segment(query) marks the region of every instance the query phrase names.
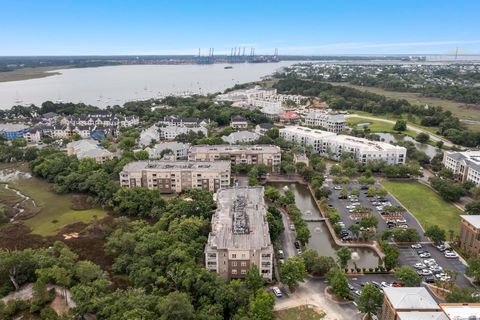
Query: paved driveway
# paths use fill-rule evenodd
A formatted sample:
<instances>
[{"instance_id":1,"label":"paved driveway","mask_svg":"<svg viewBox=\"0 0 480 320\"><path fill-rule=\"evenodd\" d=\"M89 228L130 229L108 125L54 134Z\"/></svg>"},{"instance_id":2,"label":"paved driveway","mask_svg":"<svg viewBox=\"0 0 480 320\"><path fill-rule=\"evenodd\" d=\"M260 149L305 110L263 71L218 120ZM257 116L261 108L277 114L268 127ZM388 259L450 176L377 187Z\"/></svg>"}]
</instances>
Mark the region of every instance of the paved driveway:
<instances>
[{"instance_id":1,"label":"paved driveway","mask_svg":"<svg viewBox=\"0 0 480 320\"><path fill-rule=\"evenodd\" d=\"M361 314L353 303L341 305L332 302L325 296L324 291L327 286L327 284L324 279L308 277L295 292L276 299L274 310L279 310L307 304L315 305L326 313L325 320L357 320L361 319Z\"/></svg>"}]
</instances>

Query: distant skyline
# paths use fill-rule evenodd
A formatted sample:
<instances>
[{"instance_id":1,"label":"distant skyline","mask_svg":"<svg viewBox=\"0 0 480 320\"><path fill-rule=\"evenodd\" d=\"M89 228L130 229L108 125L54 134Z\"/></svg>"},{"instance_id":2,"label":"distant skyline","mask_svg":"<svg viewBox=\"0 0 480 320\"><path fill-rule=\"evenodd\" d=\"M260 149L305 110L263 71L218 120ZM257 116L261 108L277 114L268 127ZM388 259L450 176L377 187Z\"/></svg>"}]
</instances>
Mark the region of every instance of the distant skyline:
<instances>
[{"instance_id":1,"label":"distant skyline","mask_svg":"<svg viewBox=\"0 0 480 320\"><path fill-rule=\"evenodd\" d=\"M272 54L277 47L280 55L385 54L453 54L458 46L460 54L480 54L480 0L443 1L439 0L304 0L296 1L276 0L258 0L230 1L212 0L194 1L180 0L176 1L130 0L121 1L105 0L1 0L2 16L0 23L0 56L32 55L163 55L172 54L195 55L200 47L205 54L212 46L217 54L229 54L232 47L245 47L247 55L254 46L256 54Z\"/></svg>"}]
</instances>

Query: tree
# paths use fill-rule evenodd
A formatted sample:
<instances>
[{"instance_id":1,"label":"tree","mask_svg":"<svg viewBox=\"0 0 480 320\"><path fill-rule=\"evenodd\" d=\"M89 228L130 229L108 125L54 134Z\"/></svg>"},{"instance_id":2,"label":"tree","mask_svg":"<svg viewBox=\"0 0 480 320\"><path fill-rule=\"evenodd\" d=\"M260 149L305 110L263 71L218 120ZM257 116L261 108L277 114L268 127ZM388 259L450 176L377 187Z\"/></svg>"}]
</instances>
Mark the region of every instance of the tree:
<instances>
[{"instance_id":1,"label":"tree","mask_svg":"<svg viewBox=\"0 0 480 320\"><path fill-rule=\"evenodd\" d=\"M190 299L186 293L175 291L173 291L166 296L160 299L157 305L158 312L161 314L160 320L184 320L195 319L195 311L190 301Z\"/></svg>"},{"instance_id":2,"label":"tree","mask_svg":"<svg viewBox=\"0 0 480 320\"><path fill-rule=\"evenodd\" d=\"M307 272L311 273L319 257L318 253L316 250L312 249L306 249L306 250L302 252L301 257L303 258L306 270L307 270Z\"/></svg>"},{"instance_id":3,"label":"tree","mask_svg":"<svg viewBox=\"0 0 480 320\"><path fill-rule=\"evenodd\" d=\"M442 148L444 144L444 142L440 140L439 139L436 143L437 148L442 149Z\"/></svg>"},{"instance_id":4,"label":"tree","mask_svg":"<svg viewBox=\"0 0 480 320\"><path fill-rule=\"evenodd\" d=\"M315 191L315 198L319 199L324 198L328 198L332 192L329 188L325 187L320 187L322 188L316 188Z\"/></svg>"},{"instance_id":5,"label":"tree","mask_svg":"<svg viewBox=\"0 0 480 320\"><path fill-rule=\"evenodd\" d=\"M255 296L250 299L249 308L249 314L251 319L266 320L274 320L273 313L273 308L275 304L275 298L272 293L266 292L262 289L257 291Z\"/></svg>"},{"instance_id":6,"label":"tree","mask_svg":"<svg viewBox=\"0 0 480 320\"><path fill-rule=\"evenodd\" d=\"M306 272L305 264L302 258L297 256L293 257L287 259L284 264L280 268L280 278L281 282L287 285L292 291L299 286L299 282L304 280L307 275L307 270Z\"/></svg>"},{"instance_id":7,"label":"tree","mask_svg":"<svg viewBox=\"0 0 480 320\"><path fill-rule=\"evenodd\" d=\"M470 258L472 259L468 259L468 265L466 269L466 275L474 279L476 283L480 281L480 258Z\"/></svg>"},{"instance_id":8,"label":"tree","mask_svg":"<svg viewBox=\"0 0 480 320\"><path fill-rule=\"evenodd\" d=\"M378 219L373 215L369 215L361 218L359 225L364 228L371 228L375 227L376 228L378 224Z\"/></svg>"},{"instance_id":9,"label":"tree","mask_svg":"<svg viewBox=\"0 0 480 320\"><path fill-rule=\"evenodd\" d=\"M358 305L359 310L367 314L368 319L371 319L371 315L375 313L382 306L383 300L383 295L381 291L376 287L372 284L368 283L363 287L361 294L359 298Z\"/></svg>"},{"instance_id":10,"label":"tree","mask_svg":"<svg viewBox=\"0 0 480 320\"><path fill-rule=\"evenodd\" d=\"M348 196L348 190L344 188L343 187L340 191L340 196L343 198L347 198Z\"/></svg>"},{"instance_id":11,"label":"tree","mask_svg":"<svg viewBox=\"0 0 480 320\"><path fill-rule=\"evenodd\" d=\"M247 286L252 292L256 292L262 288L263 286L263 279L258 268L255 264L253 264L248 271L246 275L245 282Z\"/></svg>"},{"instance_id":12,"label":"tree","mask_svg":"<svg viewBox=\"0 0 480 320\"><path fill-rule=\"evenodd\" d=\"M388 241L384 240L383 239L380 243L382 249L385 255L384 260L385 269L390 270L396 267L397 265L398 259L400 254L398 249L396 246L388 244Z\"/></svg>"},{"instance_id":13,"label":"tree","mask_svg":"<svg viewBox=\"0 0 480 320\"><path fill-rule=\"evenodd\" d=\"M449 293L448 291L446 298L446 302L451 303L476 303L480 302L480 297L477 290L473 288L469 287L461 287L455 286Z\"/></svg>"},{"instance_id":14,"label":"tree","mask_svg":"<svg viewBox=\"0 0 480 320\"><path fill-rule=\"evenodd\" d=\"M430 140L430 136L427 134L422 132L420 133L419 133L415 139L417 141L421 143L425 143L429 141Z\"/></svg>"},{"instance_id":15,"label":"tree","mask_svg":"<svg viewBox=\"0 0 480 320\"><path fill-rule=\"evenodd\" d=\"M393 231L393 237L395 241L400 243L411 242L409 243L419 242L421 238L416 228L409 228L405 229L401 228L394 228Z\"/></svg>"},{"instance_id":16,"label":"tree","mask_svg":"<svg viewBox=\"0 0 480 320\"><path fill-rule=\"evenodd\" d=\"M132 137L125 136L120 139L119 145L118 145L121 150L128 151L132 150L135 146L135 139Z\"/></svg>"},{"instance_id":17,"label":"tree","mask_svg":"<svg viewBox=\"0 0 480 320\"><path fill-rule=\"evenodd\" d=\"M334 269L333 269L327 273L327 279L334 294L335 294L340 297L347 298L350 296L350 291L348 285L348 278L340 269L336 268Z\"/></svg>"},{"instance_id":18,"label":"tree","mask_svg":"<svg viewBox=\"0 0 480 320\"><path fill-rule=\"evenodd\" d=\"M328 256L320 256L316 261L312 269L312 274L321 276L326 274L331 270L338 267L338 266L332 257Z\"/></svg>"},{"instance_id":19,"label":"tree","mask_svg":"<svg viewBox=\"0 0 480 320\"><path fill-rule=\"evenodd\" d=\"M480 201L478 200L474 200L476 201L469 202L465 207L465 211L467 214L474 215L480 215Z\"/></svg>"},{"instance_id":20,"label":"tree","mask_svg":"<svg viewBox=\"0 0 480 320\"><path fill-rule=\"evenodd\" d=\"M271 186L267 186L265 189L265 195L269 200L273 202L277 201L280 197L280 194L278 189L276 188Z\"/></svg>"},{"instance_id":21,"label":"tree","mask_svg":"<svg viewBox=\"0 0 480 320\"><path fill-rule=\"evenodd\" d=\"M407 287L418 287L421 283L421 278L416 272L414 269L408 266L401 266L395 273L395 277L403 284Z\"/></svg>"},{"instance_id":22,"label":"tree","mask_svg":"<svg viewBox=\"0 0 480 320\"><path fill-rule=\"evenodd\" d=\"M374 197L376 195L377 191L375 187L373 186L372 186L368 188L367 193L367 197Z\"/></svg>"},{"instance_id":23,"label":"tree","mask_svg":"<svg viewBox=\"0 0 480 320\"><path fill-rule=\"evenodd\" d=\"M18 290L22 284L33 280L34 276L34 272L36 264L34 258L32 250L28 249L21 251L8 251L0 250L0 277L8 278L16 290Z\"/></svg>"},{"instance_id":24,"label":"tree","mask_svg":"<svg viewBox=\"0 0 480 320\"><path fill-rule=\"evenodd\" d=\"M348 262L351 258L351 250L346 247L341 247L336 253L338 258L338 262L341 268L343 269L347 267L348 263Z\"/></svg>"},{"instance_id":25,"label":"tree","mask_svg":"<svg viewBox=\"0 0 480 320\"><path fill-rule=\"evenodd\" d=\"M394 131L406 131L407 129L407 122L404 120L397 120L393 128Z\"/></svg>"},{"instance_id":26,"label":"tree","mask_svg":"<svg viewBox=\"0 0 480 320\"><path fill-rule=\"evenodd\" d=\"M431 225L426 229L425 234L428 237L437 245L438 245L446 241L446 232L437 225Z\"/></svg>"}]
</instances>

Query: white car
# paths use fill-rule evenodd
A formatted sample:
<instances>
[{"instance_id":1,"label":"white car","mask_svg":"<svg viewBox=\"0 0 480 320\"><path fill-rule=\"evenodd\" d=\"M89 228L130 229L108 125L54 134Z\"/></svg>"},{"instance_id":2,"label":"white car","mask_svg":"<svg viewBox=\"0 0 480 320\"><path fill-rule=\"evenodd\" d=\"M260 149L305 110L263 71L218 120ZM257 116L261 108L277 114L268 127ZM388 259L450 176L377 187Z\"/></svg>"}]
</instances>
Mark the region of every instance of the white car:
<instances>
[{"instance_id":1,"label":"white car","mask_svg":"<svg viewBox=\"0 0 480 320\"><path fill-rule=\"evenodd\" d=\"M398 226L399 228L408 229L408 225L404 224Z\"/></svg>"},{"instance_id":2,"label":"white car","mask_svg":"<svg viewBox=\"0 0 480 320\"><path fill-rule=\"evenodd\" d=\"M421 258L430 258L431 256L432 255L428 252L423 252L425 253L422 253L418 256Z\"/></svg>"},{"instance_id":3,"label":"white car","mask_svg":"<svg viewBox=\"0 0 480 320\"><path fill-rule=\"evenodd\" d=\"M412 244L411 247L413 249L421 249L422 247L422 245L418 243L416 244Z\"/></svg>"},{"instance_id":4,"label":"white car","mask_svg":"<svg viewBox=\"0 0 480 320\"><path fill-rule=\"evenodd\" d=\"M282 294L279 288L277 287L273 287L272 290L276 297L282 297Z\"/></svg>"},{"instance_id":5,"label":"white car","mask_svg":"<svg viewBox=\"0 0 480 320\"><path fill-rule=\"evenodd\" d=\"M416 263L414 266L414 268L419 269L425 269L426 267L426 265L422 263Z\"/></svg>"},{"instance_id":6,"label":"white car","mask_svg":"<svg viewBox=\"0 0 480 320\"><path fill-rule=\"evenodd\" d=\"M432 259L426 259L422 262L424 262L424 264L431 266L429 265L433 265L437 264L435 259L431 258Z\"/></svg>"},{"instance_id":7,"label":"white car","mask_svg":"<svg viewBox=\"0 0 480 320\"><path fill-rule=\"evenodd\" d=\"M442 270L444 269L440 266L436 265L434 266L430 266L429 268L432 272L436 273L444 271Z\"/></svg>"},{"instance_id":8,"label":"white car","mask_svg":"<svg viewBox=\"0 0 480 320\"><path fill-rule=\"evenodd\" d=\"M423 269L422 271L422 275L425 276L432 275L432 271L428 269Z\"/></svg>"},{"instance_id":9,"label":"white car","mask_svg":"<svg viewBox=\"0 0 480 320\"><path fill-rule=\"evenodd\" d=\"M289 228L291 231L295 231L295 225L294 224L290 224Z\"/></svg>"},{"instance_id":10,"label":"white car","mask_svg":"<svg viewBox=\"0 0 480 320\"><path fill-rule=\"evenodd\" d=\"M340 190L343 188L340 186L336 186L335 185L334 190Z\"/></svg>"},{"instance_id":11,"label":"white car","mask_svg":"<svg viewBox=\"0 0 480 320\"><path fill-rule=\"evenodd\" d=\"M406 219L396 219L397 224L398 223L402 223L402 224L407 222Z\"/></svg>"},{"instance_id":12,"label":"white car","mask_svg":"<svg viewBox=\"0 0 480 320\"><path fill-rule=\"evenodd\" d=\"M381 287L385 287L383 288L387 287L391 287L389 286L391 285L386 282L381 282Z\"/></svg>"},{"instance_id":13,"label":"white car","mask_svg":"<svg viewBox=\"0 0 480 320\"><path fill-rule=\"evenodd\" d=\"M453 252L445 252L444 256L446 257L444 258L451 259L457 259L459 257L458 254L452 251Z\"/></svg>"}]
</instances>

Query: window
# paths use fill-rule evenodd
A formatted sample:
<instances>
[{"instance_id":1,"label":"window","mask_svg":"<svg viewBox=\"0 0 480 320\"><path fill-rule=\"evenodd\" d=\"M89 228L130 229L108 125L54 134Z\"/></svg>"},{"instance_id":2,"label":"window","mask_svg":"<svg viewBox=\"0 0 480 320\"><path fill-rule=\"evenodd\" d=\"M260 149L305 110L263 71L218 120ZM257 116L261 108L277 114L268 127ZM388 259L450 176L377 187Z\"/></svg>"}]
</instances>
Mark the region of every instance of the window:
<instances>
[{"instance_id":1,"label":"window","mask_svg":"<svg viewBox=\"0 0 480 320\"><path fill-rule=\"evenodd\" d=\"M244 275L248 272L244 269L242 269L241 272L242 275Z\"/></svg>"},{"instance_id":2,"label":"window","mask_svg":"<svg viewBox=\"0 0 480 320\"><path fill-rule=\"evenodd\" d=\"M241 267L246 267L246 265L247 265L245 261L242 261L241 263Z\"/></svg>"},{"instance_id":3,"label":"window","mask_svg":"<svg viewBox=\"0 0 480 320\"><path fill-rule=\"evenodd\" d=\"M232 259L236 259L236 254L232 254Z\"/></svg>"},{"instance_id":4,"label":"window","mask_svg":"<svg viewBox=\"0 0 480 320\"><path fill-rule=\"evenodd\" d=\"M232 261L232 266L235 267L237 266L237 262L235 260L233 263Z\"/></svg>"},{"instance_id":5,"label":"window","mask_svg":"<svg viewBox=\"0 0 480 320\"><path fill-rule=\"evenodd\" d=\"M232 273L231 271L232 275L236 275L237 273L237 269L232 269Z\"/></svg>"}]
</instances>

